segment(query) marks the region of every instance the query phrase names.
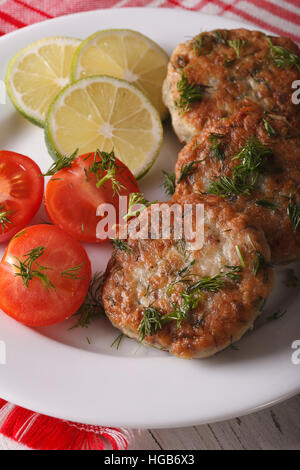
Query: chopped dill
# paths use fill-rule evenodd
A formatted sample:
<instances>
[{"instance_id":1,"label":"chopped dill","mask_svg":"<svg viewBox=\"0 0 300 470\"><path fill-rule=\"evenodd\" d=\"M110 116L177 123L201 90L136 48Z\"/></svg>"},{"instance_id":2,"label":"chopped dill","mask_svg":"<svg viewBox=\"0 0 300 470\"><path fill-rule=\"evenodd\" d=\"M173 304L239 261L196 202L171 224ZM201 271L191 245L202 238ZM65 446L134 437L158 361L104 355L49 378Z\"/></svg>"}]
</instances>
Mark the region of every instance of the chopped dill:
<instances>
[{"instance_id":1,"label":"chopped dill","mask_svg":"<svg viewBox=\"0 0 300 470\"><path fill-rule=\"evenodd\" d=\"M268 208L272 209L276 209L277 207L277 205L269 199L265 198L265 199L256 200L255 203L255 204L259 206Z\"/></svg>"},{"instance_id":2,"label":"chopped dill","mask_svg":"<svg viewBox=\"0 0 300 470\"><path fill-rule=\"evenodd\" d=\"M147 336L151 336L157 333L162 327L161 315L160 312L154 307L150 306L143 310L143 317L141 321L138 329L140 341L144 341L142 340Z\"/></svg>"},{"instance_id":3,"label":"chopped dill","mask_svg":"<svg viewBox=\"0 0 300 470\"><path fill-rule=\"evenodd\" d=\"M184 162L181 167L181 172L179 177L177 181L177 184L181 183L184 180L189 176L194 173L195 169L196 169L195 166L198 162L197 161L193 161L185 165Z\"/></svg>"},{"instance_id":4,"label":"chopped dill","mask_svg":"<svg viewBox=\"0 0 300 470\"><path fill-rule=\"evenodd\" d=\"M61 276L65 278L76 280L81 279L83 279L83 277L79 277L78 275L83 265L84 264L80 264L80 265L75 266L68 269L62 272L61 271Z\"/></svg>"},{"instance_id":5,"label":"chopped dill","mask_svg":"<svg viewBox=\"0 0 300 470\"><path fill-rule=\"evenodd\" d=\"M79 327L87 328L89 326L93 319L97 318L104 313L104 308L100 299L101 290L104 279L104 275L101 273L95 273L91 281L87 295L82 305L77 312L77 315L79 315L79 319L74 326L69 329L73 329Z\"/></svg>"},{"instance_id":6,"label":"chopped dill","mask_svg":"<svg viewBox=\"0 0 300 470\"><path fill-rule=\"evenodd\" d=\"M290 201L287 208L287 214L290 220L294 233L296 232L299 226L300 222L300 204L295 204L291 201Z\"/></svg>"},{"instance_id":7,"label":"chopped dill","mask_svg":"<svg viewBox=\"0 0 300 470\"><path fill-rule=\"evenodd\" d=\"M52 176L56 174L59 171L65 168L71 167L72 164L77 156L78 152L79 149L76 149L73 153L73 154L68 157L64 156L56 160L50 167L47 172L42 175L44 176Z\"/></svg>"},{"instance_id":8,"label":"chopped dill","mask_svg":"<svg viewBox=\"0 0 300 470\"><path fill-rule=\"evenodd\" d=\"M271 56L276 67L281 68L291 68L295 66L300 72L300 58L294 53L288 50L281 46L274 45L271 40L270 37L266 37L269 43L270 48Z\"/></svg>"},{"instance_id":9,"label":"chopped dill","mask_svg":"<svg viewBox=\"0 0 300 470\"><path fill-rule=\"evenodd\" d=\"M263 118L263 121L265 129L269 137L276 137L278 135L277 132L272 126L266 118Z\"/></svg>"},{"instance_id":10,"label":"chopped dill","mask_svg":"<svg viewBox=\"0 0 300 470\"><path fill-rule=\"evenodd\" d=\"M210 133L208 139L210 143L210 150L216 158L222 161L223 161L225 157L224 154L220 141L222 142L226 135L224 134Z\"/></svg>"},{"instance_id":11,"label":"chopped dill","mask_svg":"<svg viewBox=\"0 0 300 470\"><path fill-rule=\"evenodd\" d=\"M176 185L176 181L175 172L170 173L170 174L165 171L163 171L164 177L163 186L165 191L168 196L172 196L174 194Z\"/></svg>"},{"instance_id":12,"label":"chopped dill","mask_svg":"<svg viewBox=\"0 0 300 470\"><path fill-rule=\"evenodd\" d=\"M116 178L116 173L119 168L116 162L116 158L113 150L109 153L102 151L100 151L97 149L94 155L93 163L88 168L85 172L87 179L88 175L92 173L96 175L97 179L96 187L99 188L104 185L108 181L110 181L112 185L113 193L115 196L115 193L119 194L121 189L124 189L124 187Z\"/></svg>"},{"instance_id":13,"label":"chopped dill","mask_svg":"<svg viewBox=\"0 0 300 470\"><path fill-rule=\"evenodd\" d=\"M181 77L177 84L177 88L179 93L179 100L175 102L176 107L180 110L182 114L186 113L191 109L191 105L195 102L201 101L204 93L208 86L200 84L193 83L189 83L188 79L182 71Z\"/></svg>"},{"instance_id":14,"label":"chopped dill","mask_svg":"<svg viewBox=\"0 0 300 470\"><path fill-rule=\"evenodd\" d=\"M227 45L227 43L228 31L224 30L218 30L214 32L215 41L220 44Z\"/></svg>"},{"instance_id":15,"label":"chopped dill","mask_svg":"<svg viewBox=\"0 0 300 470\"><path fill-rule=\"evenodd\" d=\"M41 265L36 261L45 253L45 249L42 245L33 249L26 253L23 261L16 257L18 264L12 265L19 271L14 273L16 277L21 277L24 285L27 288L29 288L28 283L35 277L40 279L47 291L56 289L49 279L45 271L51 270L53 269ZM37 263L35 269L33 267L33 263Z\"/></svg>"},{"instance_id":16,"label":"chopped dill","mask_svg":"<svg viewBox=\"0 0 300 470\"><path fill-rule=\"evenodd\" d=\"M204 41L204 37L202 33L201 33L196 36L195 37L192 42L193 51L195 55L199 56L203 53L202 52Z\"/></svg>"},{"instance_id":17,"label":"chopped dill","mask_svg":"<svg viewBox=\"0 0 300 470\"><path fill-rule=\"evenodd\" d=\"M262 253L256 248L251 237L249 235L249 240L253 248L255 255L256 253L256 258L253 264L253 272L255 276L256 277L260 270L264 270L266 274L268 270L271 266L271 265L266 259Z\"/></svg>"},{"instance_id":18,"label":"chopped dill","mask_svg":"<svg viewBox=\"0 0 300 470\"><path fill-rule=\"evenodd\" d=\"M127 214L123 217L126 221L130 219L132 217L137 217L144 209L145 208L156 202L156 201L150 203L145 197L142 193L131 193L129 199L129 205ZM132 209L136 206L142 206L135 210Z\"/></svg>"},{"instance_id":19,"label":"chopped dill","mask_svg":"<svg viewBox=\"0 0 300 470\"><path fill-rule=\"evenodd\" d=\"M2 203L2 205L0 205L0 225L2 232L3 235L5 231L8 227L8 225L12 223L10 219L7 216L15 211L7 211L6 212L5 207Z\"/></svg>"},{"instance_id":20,"label":"chopped dill","mask_svg":"<svg viewBox=\"0 0 300 470\"><path fill-rule=\"evenodd\" d=\"M125 335L122 333L118 335L115 339L111 345L111 348L116 348L118 350L120 346L122 340Z\"/></svg>"},{"instance_id":21,"label":"chopped dill","mask_svg":"<svg viewBox=\"0 0 300 470\"><path fill-rule=\"evenodd\" d=\"M123 251L127 253L131 253L132 251L131 247L130 247L126 241L119 239L111 239L115 248L121 251Z\"/></svg>"},{"instance_id":22,"label":"chopped dill","mask_svg":"<svg viewBox=\"0 0 300 470\"><path fill-rule=\"evenodd\" d=\"M287 310L286 310L280 309L282 310L279 310L275 312L271 315L268 318L267 316L267 321L273 321L281 319L287 312Z\"/></svg>"},{"instance_id":23,"label":"chopped dill","mask_svg":"<svg viewBox=\"0 0 300 470\"><path fill-rule=\"evenodd\" d=\"M240 248L239 245L236 245L236 251L242 266L244 269L246 266L246 264Z\"/></svg>"},{"instance_id":24,"label":"chopped dill","mask_svg":"<svg viewBox=\"0 0 300 470\"><path fill-rule=\"evenodd\" d=\"M246 40L236 39L232 39L234 40L229 40L227 41L229 46L234 49L234 50L236 54L236 56L239 60L240 56L241 50L247 43L247 41Z\"/></svg>"}]
</instances>

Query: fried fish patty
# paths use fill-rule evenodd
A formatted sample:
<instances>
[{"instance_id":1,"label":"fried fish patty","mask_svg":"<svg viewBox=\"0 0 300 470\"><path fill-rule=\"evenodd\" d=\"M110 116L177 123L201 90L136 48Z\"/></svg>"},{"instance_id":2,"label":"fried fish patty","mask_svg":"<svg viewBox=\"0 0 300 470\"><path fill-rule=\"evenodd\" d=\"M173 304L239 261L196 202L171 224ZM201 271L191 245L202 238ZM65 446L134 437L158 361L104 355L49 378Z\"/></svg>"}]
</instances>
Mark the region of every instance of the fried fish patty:
<instances>
[{"instance_id":1,"label":"fried fish patty","mask_svg":"<svg viewBox=\"0 0 300 470\"><path fill-rule=\"evenodd\" d=\"M177 183L174 200L183 200L192 193L206 192L218 194L228 200L237 210L246 214L262 228L271 247L272 261L276 263L286 263L300 257L300 122L297 128L292 127L284 116L264 114L255 108L243 108L233 116L211 124L201 133L196 136L184 147L179 155L175 170Z\"/></svg>"},{"instance_id":2,"label":"fried fish patty","mask_svg":"<svg viewBox=\"0 0 300 470\"><path fill-rule=\"evenodd\" d=\"M212 120L227 117L236 112L240 107L254 103L265 111L286 116L291 123L299 113L299 106L292 103L292 95L295 90L292 86L293 82L300 79L300 49L290 39L282 37L267 37L264 33L245 29L221 30L201 33L193 39L177 46L172 55L168 67L168 74L163 86L163 99L171 114L174 129L180 141L188 142L192 136L203 130L204 126Z\"/></svg>"},{"instance_id":3,"label":"fried fish patty","mask_svg":"<svg viewBox=\"0 0 300 470\"><path fill-rule=\"evenodd\" d=\"M204 243L201 249L195 248L192 235L175 238L175 232L180 224L175 216L171 218L169 238L143 239L128 235L127 244L115 250L107 268L102 293L102 299L106 314L113 325L128 336L139 340L146 344L158 347L182 358L201 358L211 356L239 339L253 325L273 287L273 273L269 266L270 251L262 230L250 223L248 217L235 211L231 206L219 197L193 195L186 198L184 216L178 215L182 225L188 216L195 230L196 210L204 204ZM150 214L157 214L160 221L160 233L162 233L162 220L166 221L166 217L161 215L163 208L171 208L172 202L155 204L144 210L137 220L140 227L145 227L149 234ZM183 209L183 205L177 205L178 209Z\"/></svg>"}]
</instances>

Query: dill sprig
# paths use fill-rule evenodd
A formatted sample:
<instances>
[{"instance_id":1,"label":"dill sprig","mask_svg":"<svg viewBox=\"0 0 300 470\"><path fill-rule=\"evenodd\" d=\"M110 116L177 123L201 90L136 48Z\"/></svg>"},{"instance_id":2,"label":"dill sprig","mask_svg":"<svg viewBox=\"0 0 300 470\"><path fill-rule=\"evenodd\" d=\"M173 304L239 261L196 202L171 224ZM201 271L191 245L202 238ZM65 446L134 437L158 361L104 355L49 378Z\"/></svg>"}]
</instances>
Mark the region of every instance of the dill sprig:
<instances>
[{"instance_id":1,"label":"dill sprig","mask_svg":"<svg viewBox=\"0 0 300 470\"><path fill-rule=\"evenodd\" d=\"M269 43L270 48L271 56L275 65L279 68L291 68L295 66L300 72L300 58L294 53L288 50L281 46L274 45L271 40L270 37L266 37Z\"/></svg>"},{"instance_id":2,"label":"dill sprig","mask_svg":"<svg viewBox=\"0 0 300 470\"><path fill-rule=\"evenodd\" d=\"M224 30L218 30L214 32L215 41L220 44L227 45L228 41L227 40L228 35L228 31Z\"/></svg>"},{"instance_id":3,"label":"dill sprig","mask_svg":"<svg viewBox=\"0 0 300 470\"><path fill-rule=\"evenodd\" d=\"M269 122L266 118L263 118L263 121L265 129L269 137L276 137L278 135L277 132Z\"/></svg>"},{"instance_id":4,"label":"dill sprig","mask_svg":"<svg viewBox=\"0 0 300 470\"><path fill-rule=\"evenodd\" d=\"M254 277L255 275L256 277L260 270L264 270L267 274L267 270L271 267L271 265L266 259L262 253L256 248L254 243L251 237L249 235L249 240L251 245L252 245L255 255L256 253L256 258L253 264L253 269Z\"/></svg>"},{"instance_id":5,"label":"dill sprig","mask_svg":"<svg viewBox=\"0 0 300 470\"><path fill-rule=\"evenodd\" d=\"M96 175L97 179L96 187L99 188L104 185L107 181L111 181L113 191L113 195L120 192L121 189L124 189L124 187L116 178L116 173L119 168L116 162L116 158L113 150L109 153L102 151L100 151L97 149L94 155L93 163L88 168L85 172L86 176L92 173Z\"/></svg>"},{"instance_id":6,"label":"dill sprig","mask_svg":"<svg viewBox=\"0 0 300 470\"><path fill-rule=\"evenodd\" d=\"M240 56L241 50L247 43L247 41L245 40L238 39L234 39L232 40L228 40L227 42L230 47L233 48L236 54L236 56L239 60Z\"/></svg>"},{"instance_id":7,"label":"dill sprig","mask_svg":"<svg viewBox=\"0 0 300 470\"><path fill-rule=\"evenodd\" d=\"M8 225L12 223L10 219L8 217L9 214L13 213L13 211L9 211L5 210L5 206L3 205L4 204L0 205L0 225L2 232L3 235L5 231L8 227Z\"/></svg>"},{"instance_id":8,"label":"dill sprig","mask_svg":"<svg viewBox=\"0 0 300 470\"><path fill-rule=\"evenodd\" d=\"M255 203L255 204L259 206L268 208L272 209L276 209L277 207L277 205L269 199L265 198L265 199L256 200Z\"/></svg>"},{"instance_id":9,"label":"dill sprig","mask_svg":"<svg viewBox=\"0 0 300 470\"><path fill-rule=\"evenodd\" d=\"M242 266L244 269L246 266L246 264L240 248L239 245L236 245L236 251Z\"/></svg>"},{"instance_id":10,"label":"dill sprig","mask_svg":"<svg viewBox=\"0 0 300 470\"><path fill-rule=\"evenodd\" d=\"M101 290L103 283L104 279L104 275L101 273L95 273L91 281L87 295L82 305L77 312L77 315L79 315L79 319L74 326L69 329L73 329L79 327L87 328L90 324L93 319L100 317L104 313L104 309L103 305L101 301Z\"/></svg>"},{"instance_id":11,"label":"dill sprig","mask_svg":"<svg viewBox=\"0 0 300 470\"><path fill-rule=\"evenodd\" d=\"M118 335L115 339L111 345L111 348L115 348L114 347L118 350L120 346L120 344L122 340L125 335L122 333Z\"/></svg>"},{"instance_id":12,"label":"dill sprig","mask_svg":"<svg viewBox=\"0 0 300 470\"><path fill-rule=\"evenodd\" d=\"M195 165L199 162L195 161L193 161L187 164L182 163L180 175L177 181L177 184L181 183L184 180L189 176L194 173L194 172L196 168Z\"/></svg>"},{"instance_id":13,"label":"dill sprig","mask_svg":"<svg viewBox=\"0 0 300 470\"><path fill-rule=\"evenodd\" d=\"M81 264L67 269L62 272L61 271L61 276L68 279L79 280L77 279L81 279L85 278L81 276L78 276L83 265L83 263L81 263Z\"/></svg>"},{"instance_id":14,"label":"dill sprig","mask_svg":"<svg viewBox=\"0 0 300 470\"><path fill-rule=\"evenodd\" d=\"M162 327L161 315L157 308L150 306L143 310L143 316L138 329L140 342L147 336L151 336L157 333Z\"/></svg>"},{"instance_id":15,"label":"dill sprig","mask_svg":"<svg viewBox=\"0 0 300 470\"><path fill-rule=\"evenodd\" d=\"M263 144L255 137L251 138L241 150L232 160L240 159L240 163L233 168L233 177L221 176L212 181L207 191L208 194L216 194L222 197L227 197L233 194L251 194L257 185L259 175L267 169L267 159L273 152Z\"/></svg>"},{"instance_id":16,"label":"dill sprig","mask_svg":"<svg viewBox=\"0 0 300 470\"><path fill-rule=\"evenodd\" d=\"M227 136L224 134L210 133L208 139L210 143L210 150L216 158L222 161L223 161L225 157L224 154L223 150L221 147L220 141L221 141Z\"/></svg>"},{"instance_id":17,"label":"dill sprig","mask_svg":"<svg viewBox=\"0 0 300 470\"><path fill-rule=\"evenodd\" d=\"M21 277L24 285L27 288L29 288L28 283L35 277L40 279L45 288L49 291L50 289L55 290L55 288L44 271L53 270L50 268L40 265L37 261L45 252L45 247L40 246L31 250L25 254L23 261L16 257L15 257L18 263L13 265L17 270L19 272L15 272L15 277ZM33 266L34 262L36 265L34 270Z\"/></svg>"},{"instance_id":18,"label":"dill sprig","mask_svg":"<svg viewBox=\"0 0 300 470\"><path fill-rule=\"evenodd\" d=\"M204 43L204 37L202 33L199 33L192 41L192 43L193 51L195 55L200 56L202 53L202 51Z\"/></svg>"},{"instance_id":19,"label":"dill sprig","mask_svg":"<svg viewBox=\"0 0 300 470\"><path fill-rule=\"evenodd\" d=\"M192 294L185 292L181 293L181 297L183 301L181 305L177 304L173 304L174 310L167 314L161 317L161 320L163 325L171 321L177 321L177 328L180 328L182 322L188 318L188 314L198 306L200 300L201 299L194 294Z\"/></svg>"},{"instance_id":20,"label":"dill sprig","mask_svg":"<svg viewBox=\"0 0 300 470\"><path fill-rule=\"evenodd\" d=\"M221 271L220 273L213 276L207 277L203 277L193 284L188 287L188 292L198 292L202 291L213 292L217 292L223 288L228 281L240 282L241 278L241 274L242 268L241 266L225 266L226 270Z\"/></svg>"},{"instance_id":21,"label":"dill sprig","mask_svg":"<svg viewBox=\"0 0 300 470\"><path fill-rule=\"evenodd\" d=\"M64 156L56 160L50 167L47 172L42 175L45 176L52 176L56 174L59 171L65 168L71 167L72 164L77 156L78 152L79 149L76 149L71 156L68 157Z\"/></svg>"},{"instance_id":22,"label":"dill sprig","mask_svg":"<svg viewBox=\"0 0 300 470\"><path fill-rule=\"evenodd\" d=\"M201 101L204 93L208 86L200 84L193 83L189 83L188 79L182 71L180 80L177 83L177 87L179 94L179 100L175 102L176 107L180 110L183 115L191 109L191 105L195 102Z\"/></svg>"},{"instance_id":23,"label":"dill sprig","mask_svg":"<svg viewBox=\"0 0 300 470\"><path fill-rule=\"evenodd\" d=\"M126 241L119 239L111 239L114 247L117 249L126 253L131 253L132 251L131 247L130 247Z\"/></svg>"},{"instance_id":24,"label":"dill sprig","mask_svg":"<svg viewBox=\"0 0 300 470\"><path fill-rule=\"evenodd\" d=\"M294 232L296 232L299 226L300 222L300 204L295 204L291 201L290 201L287 208L287 214L289 218Z\"/></svg>"},{"instance_id":25,"label":"dill sprig","mask_svg":"<svg viewBox=\"0 0 300 470\"><path fill-rule=\"evenodd\" d=\"M152 202L152 203L148 201L142 193L131 193L129 199L129 205L127 214L123 217L126 221L132 217L137 217L144 209L157 201ZM132 209L136 206L142 206L135 210Z\"/></svg>"},{"instance_id":26,"label":"dill sprig","mask_svg":"<svg viewBox=\"0 0 300 470\"><path fill-rule=\"evenodd\" d=\"M170 174L165 171L163 171L164 177L163 186L165 191L168 196L172 196L173 195L175 191L176 181L175 172L170 173Z\"/></svg>"}]
</instances>

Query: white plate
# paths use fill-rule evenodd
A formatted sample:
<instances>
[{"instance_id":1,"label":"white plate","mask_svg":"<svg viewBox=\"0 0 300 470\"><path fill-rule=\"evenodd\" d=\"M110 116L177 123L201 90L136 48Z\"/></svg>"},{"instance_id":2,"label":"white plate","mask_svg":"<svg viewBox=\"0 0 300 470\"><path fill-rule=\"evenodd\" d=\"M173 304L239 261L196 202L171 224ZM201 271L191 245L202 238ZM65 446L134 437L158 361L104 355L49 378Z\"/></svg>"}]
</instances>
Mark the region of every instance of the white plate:
<instances>
[{"instance_id":1,"label":"white plate","mask_svg":"<svg viewBox=\"0 0 300 470\"><path fill-rule=\"evenodd\" d=\"M68 330L74 320L55 326L34 330L24 327L0 312L0 340L5 341L7 350L7 365L0 365L0 397L34 410L61 418L94 424L131 427L174 427L217 421L252 412L294 395L300 391L300 367L292 364L292 342L300 337L300 322L298 288L283 288L283 274L282 269L277 272L277 285L263 316L257 323L254 331L246 335L240 342L238 351L227 350L210 359L189 361L176 359L165 353L149 348L137 348L137 343L128 339L123 340L118 351L109 347L118 334L104 317L86 329ZM21 48L38 39L54 35L67 35L83 38L100 29L121 27L135 29L151 37L170 53L176 44L204 29L239 27L243 25L220 18L175 10L143 8L95 11L67 16L37 24L0 38L0 78L4 78L6 67L11 56ZM51 163L44 143L42 130L32 125L16 113L10 104L0 105L0 147L30 155L45 171ZM166 199L161 188L161 169L170 170L174 167L180 145L168 126L165 130L164 144L158 160L140 186L149 199ZM94 269L104 269L110 254L109 246L87 246ZM280 307L289 309L281 320L269 322L265 318ZM45 217L43 210L36 219L40 223Z\"/></svg>"}]
</instances>

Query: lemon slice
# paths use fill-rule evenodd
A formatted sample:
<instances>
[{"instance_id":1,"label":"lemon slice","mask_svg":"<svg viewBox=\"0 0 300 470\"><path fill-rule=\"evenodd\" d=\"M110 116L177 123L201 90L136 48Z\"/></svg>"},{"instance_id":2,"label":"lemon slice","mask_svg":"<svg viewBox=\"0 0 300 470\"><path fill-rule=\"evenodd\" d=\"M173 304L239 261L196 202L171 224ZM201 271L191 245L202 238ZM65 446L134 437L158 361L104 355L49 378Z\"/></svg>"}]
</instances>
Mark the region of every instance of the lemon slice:
<instances>
[{"instance_id":1,"label":"lemon slice","mask_svg":"<svg viewBox=\"0 0 300 470\"><path fill-rule=\"evenodd\" d=\"M12 102L18 111L33 123L43 127L47 111L49 106L55 97L70 81L70 73L72 60L74 53L80 44L81 40L65 37L52 37L43 39L32 44L23 49L15 55L9 63L6 78L6 85L8 94Z\"/></svg>"},{"instance_id":2,"label":"lemon slice","mask_svg":"<svg viewBox=\"0 0 300 470\"><path fill-rule=\"evenodd\" d=\"M49 152L55 158L70 155L78 148L80 155L97 150L108 152L114 150L116 157L128 166L135 177L139 178L147 172L155 161L161 147L163 131L159 114L144 94L137 88L126 81L107 76L95 76L79 80L66 88L59 94L50 107L46 118L45 137Z\"/></svg>"},{"instance_id":3,"label":"lemon slice","mask_svg":"<svg viewBox=\"0 0 300 470\"><path fill-rule=\"evenodd\" d=\"M163 120L167 115L167 109L163 103L162 98L162 85L167 73L168 55L153 41L141 34L135 31L122 29L112 29L95 33L84 41L82 43L74 56L72 67L72 81L89 76L103 74L126 80L136 85L140 90L144 92L158 111Z\"/></svg>"}]
</instances>

